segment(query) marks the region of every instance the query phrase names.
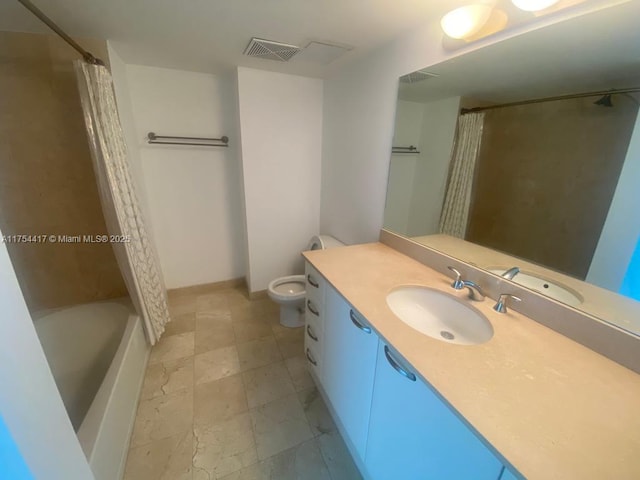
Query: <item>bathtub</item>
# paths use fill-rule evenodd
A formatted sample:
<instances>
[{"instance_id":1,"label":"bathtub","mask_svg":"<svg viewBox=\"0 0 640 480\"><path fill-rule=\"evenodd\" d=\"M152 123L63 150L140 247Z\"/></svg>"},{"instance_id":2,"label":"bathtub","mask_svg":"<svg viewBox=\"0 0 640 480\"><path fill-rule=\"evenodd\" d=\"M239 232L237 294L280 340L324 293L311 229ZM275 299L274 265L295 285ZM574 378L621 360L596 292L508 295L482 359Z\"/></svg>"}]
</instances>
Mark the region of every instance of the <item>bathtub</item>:
<instances>
[{"instance_id":1,"label":"bathtub","mask_svg":"<svg viewBox=\"0 0 640 480\"><path fill-rule=\"evenodd\" d=\"M96 480L117 480L122 478L132 428L149 351L140 319L134 312L128 299L85 304L34 315L34 324L60 393L79 441L91 467Z\"/></svg>"}]
</instances>

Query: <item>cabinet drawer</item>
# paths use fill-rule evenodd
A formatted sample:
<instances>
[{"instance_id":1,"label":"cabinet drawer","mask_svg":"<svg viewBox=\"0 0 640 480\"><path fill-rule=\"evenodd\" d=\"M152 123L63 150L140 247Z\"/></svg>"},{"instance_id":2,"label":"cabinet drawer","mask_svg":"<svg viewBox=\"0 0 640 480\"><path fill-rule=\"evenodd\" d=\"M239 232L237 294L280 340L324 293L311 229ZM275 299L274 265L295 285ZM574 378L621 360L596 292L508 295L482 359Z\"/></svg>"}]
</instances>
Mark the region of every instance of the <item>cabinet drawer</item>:
<instances>
[{"instance_id":1,"label":"cabinet drawer","mask_svg":"<svg viewBox=\"0 0 640 480\"><path fill-rule=\"evenodd\" d=\"M322 345L323 335L324 333L322 329L318 327L318 322L314 320L307 320L305 324L305 341L310 341L311 345L315 345L316 349L321 352L323 350L319 347Z\"/></svg>"},{"instance_id":2,"label":"cabinet drawer","mask_svg":"<svg viewBox=\"0 0 640 480\"><path fill-rule=\"evenodd\" d=\"M305 323L313 326L314 330L320 332L324 330L324 319L322 310L325 306L323 304L319 304L310 298L305 298Z\"/></svg>"},{"instance_id":3,"label":"cabinet drawer","mask_svg":"<svg viewBox=\"0 0 640 480\"><path fill-rule=\"evenodd\" d=\"M324 279L313 266L306 262L305 267L306 298L312 300L315 305L319 306L323 304L324 298L325 281Z\"/></svg>"},{"instance_id":4,"label":"cabinet drawer","mask_svg":"<svg viewBox=\"0 0 640 480\"><path fill-rule=\"evenodd\" d=\"M319 381L322 377L322 367L323 365L321 351L322 353L322 346L307 336L305 336L305 354L309 370L315 377Z\"/></svg>"}]
</instances>

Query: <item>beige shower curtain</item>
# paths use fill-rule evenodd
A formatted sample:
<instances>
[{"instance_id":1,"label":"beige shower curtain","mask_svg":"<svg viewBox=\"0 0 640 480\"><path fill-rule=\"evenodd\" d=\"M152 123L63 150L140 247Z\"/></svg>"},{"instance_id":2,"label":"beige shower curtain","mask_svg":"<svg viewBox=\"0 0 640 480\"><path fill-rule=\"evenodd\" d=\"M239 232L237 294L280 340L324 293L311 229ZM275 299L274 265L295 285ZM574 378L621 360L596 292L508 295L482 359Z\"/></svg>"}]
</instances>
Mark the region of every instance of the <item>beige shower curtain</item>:
<instances>
[{"instance_id":1,"label":"beige shower curtain","mask_svg":"<svg viewBox=\"0 0 640 480\"><path fill-rule=\"evenodd\" d=\"M74 63L90 147L103 210L109 234L123 237L128 241L112 243L118 263L133 303L143 320L146 334L151 345L155 344L162 334L169 319L165 286L155 254L149 241L136 196L127 158L126 146L119 120L111 76L106 67L78 60Z\"/></svg>"},{"instance_id":2,"label":"beige shower curtain","mask_svg":"<svg viewBox=\"0 0 640 480\"><path fill-rule=\"evenodd\" d=\"M453 154L451 169L439 226L440 233L447 234L459 238L465 238L471 199L475 165L480 149L485 113L469 113L458 117L458 127Z\"/></svg>"}]
</instances>

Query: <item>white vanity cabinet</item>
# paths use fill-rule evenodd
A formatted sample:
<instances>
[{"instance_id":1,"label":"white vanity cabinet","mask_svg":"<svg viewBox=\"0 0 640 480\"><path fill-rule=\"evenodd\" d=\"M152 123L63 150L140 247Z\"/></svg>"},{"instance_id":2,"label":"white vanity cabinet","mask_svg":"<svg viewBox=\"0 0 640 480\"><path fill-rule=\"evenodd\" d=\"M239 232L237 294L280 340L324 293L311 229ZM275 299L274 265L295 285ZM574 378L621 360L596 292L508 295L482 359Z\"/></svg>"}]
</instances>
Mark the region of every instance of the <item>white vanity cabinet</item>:
<instances>
[{"instance_id":1,"label":"white vanity cabinet","mask_svg":"<svg viewBox=\"0 0 640 480\"><path fill-rule=\"evenodd\" d=\"M369 425L369 417L374 380L378 347L378 337L365 319L360 316L333 287L327 285L325 289L323 371L321 379L322 386L340 425L342 431L360 459L364 459Z\"/></svg>"},{"instance_id":2,"label":"white vanity cabinet","mask_svg":"<svg viewBox=\"0 0 640 480\"><path fill-rule=\"evenodd\" d=\"M367 480L471 479L476 480L508 480L515 479L493 454L431 388L419 378L405 362L378 336L371 326L308 262L306 268L307 295L305 301L305 349L310 370L323 395L356 463Z\"/></svg>"},{"instance_id":3,"label":"white vanity cabinet","mask_svg":"<svg viewBox=\"0 0 640 480\"><path fill-rule=\"evenodd\" d=\"M317 270L306 261L305 270L306 283L305 314L305 353L310 370L317 379L322 378L323 360L324 315L324 298L326 285L326 281L317 271Z\"/></svg>"},{"instance_id":4,"label":"white vanity cabinet","mask_svg":"<svg viewBox=\"0 0 640 480\"><path fill-rule=\"evenodd\" d=\"M412 370L398 355L381 340L378 353L365 462L366 469L372 480L408 479L453 479L498 480L503 472L503 465L493 454L445 404Z\"/></svg>"}]
</instances>

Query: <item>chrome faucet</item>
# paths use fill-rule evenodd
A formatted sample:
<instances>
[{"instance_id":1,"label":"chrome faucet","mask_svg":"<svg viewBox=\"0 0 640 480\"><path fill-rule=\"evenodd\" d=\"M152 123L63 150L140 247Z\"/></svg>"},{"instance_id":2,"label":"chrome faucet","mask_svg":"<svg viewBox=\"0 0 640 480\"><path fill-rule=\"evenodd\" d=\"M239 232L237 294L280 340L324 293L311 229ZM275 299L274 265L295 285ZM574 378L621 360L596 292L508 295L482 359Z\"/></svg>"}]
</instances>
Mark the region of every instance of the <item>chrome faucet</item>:
<instances>
[{"instance_id":1,"label":"chrome faucet","mask_svg":"<svg viewBox=\"0 0 640 480\"><path fill-rule=\"evenodd\" d=\"M507 304L506 306L507 299L511 299L515 301L520 302L521 298L512 294L501 294L497 302L492 309L500 313L507 313Z\"/></svg>"},{"instance_id":2,"label":"chrome faucet","mask_svg":"<svg viewBox=\"0 0 640 480\"><path fill-rule=\"evenodd\" d=\"M507 270L501 274L501 277L506 278L504 279L512 280L520 271L519 267L515 266Z\"/></svg>"},{"instance_id":3,"label":"chrome faucet","mask_svg":"<svg viewBox=\"0 0 640 480\"><path fill-rule=\"evenodd\" d=\"M485 299L485 295L479 285L472 281L464 280L461 278L461 274L458 270L453 267L449 266L448 269L452 271L456 276L454 280L451 285L453 289L460 290L466 287L469 291L468 298L475 301L481 301Z\"/></svg>"}]
</instances>

